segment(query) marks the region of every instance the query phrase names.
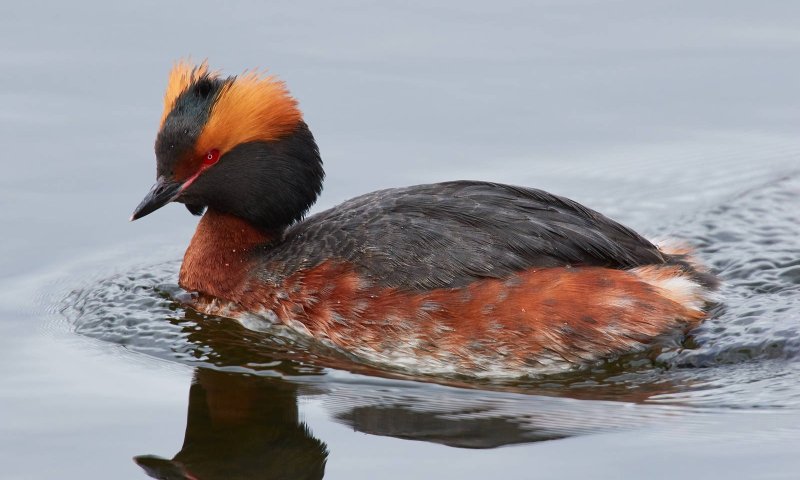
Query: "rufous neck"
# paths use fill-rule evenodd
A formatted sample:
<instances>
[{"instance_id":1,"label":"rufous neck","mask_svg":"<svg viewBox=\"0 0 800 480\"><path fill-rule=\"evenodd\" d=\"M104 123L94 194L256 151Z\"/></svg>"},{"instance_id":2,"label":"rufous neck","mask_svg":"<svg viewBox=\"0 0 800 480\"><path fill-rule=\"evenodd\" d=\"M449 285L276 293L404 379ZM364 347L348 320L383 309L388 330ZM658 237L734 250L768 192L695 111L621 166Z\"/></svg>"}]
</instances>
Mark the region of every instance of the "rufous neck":
<instances>
[{"instance_id":1,"label":"rufous neck","mask_svg":"<svg viewBox=\"0 0 800 480\"><path fill-rule=\"evenodd\" d=\"M273 235L257 228L241 218L209 209L202 217L185 255L181 269L179 283L184 289L198 292L234 301L235 293L246 277L253 260L253 249L271 242Z\"/></svg>"}]
</instances>

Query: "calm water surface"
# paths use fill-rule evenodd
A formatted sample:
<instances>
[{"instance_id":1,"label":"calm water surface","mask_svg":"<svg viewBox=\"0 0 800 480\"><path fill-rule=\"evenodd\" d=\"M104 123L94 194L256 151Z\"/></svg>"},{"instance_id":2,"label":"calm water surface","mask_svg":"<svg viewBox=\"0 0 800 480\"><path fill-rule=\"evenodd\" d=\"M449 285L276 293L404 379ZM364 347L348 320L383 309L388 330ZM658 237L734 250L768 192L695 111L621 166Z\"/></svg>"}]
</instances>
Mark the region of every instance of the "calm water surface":
<instances>
[{"instance_id":1,"label":"calm water surface","mask_svg":"<svg viewBox=\"0 0 800 480\"><path fill-rule=\"evenodd\" d=\"M332 5L188 2L181 4L32 3L0 5L0 139L3 145L0 203L0 478L308 478L345 479L472 478L555 479L578 478L798 478L800 442L800 99L800 4L789 2L686 1L657 5L629 0L439 4L342 2ZM650 355L626 357L587 372L509 382L472 383L403 377L376 372L282 336L254 333L227 319L203 316L183 307L175 273L197 220L175 205L132 225L126 219L154 179L153 143L167 72L173 60L191 53L230 73L265 65L290 83L320 144L329 177L317 210L377 188L460 178L486 179L539 187L577 199L653 237L675 236L689 241L724 280L724 301L684 345Z\"/></svg>"}]
</instances>

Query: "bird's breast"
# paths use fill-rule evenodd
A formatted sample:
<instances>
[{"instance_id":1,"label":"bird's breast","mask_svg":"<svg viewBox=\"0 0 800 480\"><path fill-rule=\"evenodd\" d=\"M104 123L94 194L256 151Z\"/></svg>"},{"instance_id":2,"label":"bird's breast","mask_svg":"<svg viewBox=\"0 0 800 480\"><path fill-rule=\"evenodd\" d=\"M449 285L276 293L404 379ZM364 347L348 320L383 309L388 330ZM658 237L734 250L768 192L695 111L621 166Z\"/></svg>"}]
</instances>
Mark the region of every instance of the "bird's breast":
<instances>
[{"instance_id":1,"label":"bird's breast","mask_svg":"<svg viewBox=\"0 0 800 480\"><path fill-rule=\"evenodd\" d=\"M231 301L237 301L244 284L255 264L254 249L269 242L271 237L239 218L209 210L203 216L185 254L180 273L179 284L184 289Z\"/></svg>"}]
</instances>

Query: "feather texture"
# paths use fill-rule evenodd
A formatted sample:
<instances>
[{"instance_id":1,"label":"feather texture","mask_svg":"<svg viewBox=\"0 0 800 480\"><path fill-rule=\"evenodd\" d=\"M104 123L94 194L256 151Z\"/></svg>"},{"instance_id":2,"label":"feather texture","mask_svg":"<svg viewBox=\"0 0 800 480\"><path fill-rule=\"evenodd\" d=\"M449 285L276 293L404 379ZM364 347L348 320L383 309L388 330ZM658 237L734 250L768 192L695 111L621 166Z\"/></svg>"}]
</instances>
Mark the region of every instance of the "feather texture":
<instances>
[{"instance_id":1,"label":"feather texture","mask_svg":"<svg viewBox=\"0 0 800 480\"><path fill-rule=\"evenodd\" d=\"M478 181L456 181L372 192L310 217L289 228L282 238L267 249L259 274L264 280L277 284L297 270L312 268L325 261L339 261L353 265L361 276L382 286L418 290L462 287L480 278L504 278L516 272L538 267L591 266L626 269L644 265L665 263L665 259L654 245L628 228L571 200L539 190Z\"/></svg>"}]
</instances>

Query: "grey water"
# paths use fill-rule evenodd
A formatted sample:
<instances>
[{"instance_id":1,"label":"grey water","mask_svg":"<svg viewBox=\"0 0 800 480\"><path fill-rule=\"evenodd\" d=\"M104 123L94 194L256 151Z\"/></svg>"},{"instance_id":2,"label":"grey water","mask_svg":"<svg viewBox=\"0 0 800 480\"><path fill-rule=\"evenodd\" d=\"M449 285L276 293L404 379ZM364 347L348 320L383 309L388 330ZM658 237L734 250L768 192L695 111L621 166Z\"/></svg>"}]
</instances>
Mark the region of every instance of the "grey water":
<instances>
[{"instance_id":1,"label":"grey water","mask_svg":"<svg viewBox=\"0 0 800 480\"><path fill-rule=\"evenodd\" d=\"M0 184L0 479L84 478L508 478L512 479L625 478L798 478L800 442L800 84L800 3L716 1L657 2L568 0L523 2L385 2L287 3L33 2L0 4L0 139L4 148ZM585 372L506 382L462 382L402 377L330 359L299 341L247 330L231 320L201 315L182 305L175 275L197 219L176 205L131 224L126 220L155 177L153 146L167 73L173 61L189 54L231 74L263 66L287 81L320 145L328 177L317 211L353 196L380 188L461 178L484 179L538 187L576 199L652 237L685 239L723 280L722 300L683 345L651 355L618 359Z\"/></svg>"}]
</instances>

